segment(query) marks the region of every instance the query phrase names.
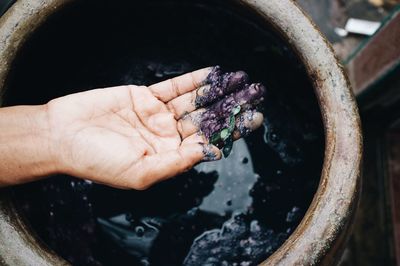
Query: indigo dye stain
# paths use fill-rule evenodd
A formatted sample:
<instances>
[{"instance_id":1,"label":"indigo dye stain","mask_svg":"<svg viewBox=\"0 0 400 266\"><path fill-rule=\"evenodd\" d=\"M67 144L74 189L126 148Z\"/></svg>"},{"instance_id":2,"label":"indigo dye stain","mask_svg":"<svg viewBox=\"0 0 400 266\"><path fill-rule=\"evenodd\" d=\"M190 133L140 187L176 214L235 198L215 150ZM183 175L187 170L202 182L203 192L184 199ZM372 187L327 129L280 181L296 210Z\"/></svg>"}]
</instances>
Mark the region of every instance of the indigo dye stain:
<instances>
[{"instance_id":1,"label":"indigo dye stain","mask_svg":"<svg viewBox=\"0 0 400 266\"><path fill-rule=\"evenodd\" d=\"M73 2L65 11L60 11L25 43L12 70L4 100L5 104L41 104L59 96L89 89L125 84L148 85L191 71L213 65L221 65L208 80L209 86L204 85L204 92L213 85L218 89L238 93L244 84L251 84L246 74L235 70L244 70L251 79L267 86L267 94L261 104L264 116L263 127L253 132L246 138L235 142L231 155L222 161L202 163L186 173L157 185L146 191L122 191L67 176L59 176L14 188L17 205L35 232L45 244L73 265L152 265L157 266L202 265L256 265L267 258L282 244L298 225L308 208L318 185L323 161L324 137L320 111L304 67L287 44L254 14L242 8L233 1L188 1L184 0L160 1L121 1L89 0ZM239 101L238 97L233 97L218 105L208 116L230 109ZM197 101L200 106L210 106L225 97L219 92L205 100ZM254 110L243 105L241 114L251 116ZM241 163L244 157L248 158L247 164ZM244 116L237 115L235 123ZM252 97L250 93L240 97ZM214 129L220 127L211 123Z\"/></svg>"},{"instance_id":2,"label":"indigo dye stain","mask_svg":"<svg viewBox=\"0 0 400 266\"><path fill-rule=\"evenodd\" d=\"M200 132L203 133L210 143L222 149L224 156L228 157L233 147L234 135L235 130L237 131L236 138L241 137L245 137L253 131L260 127L262 122L262 114L257 121L253 122L256 111L264 100L265 88L262 84L247 84L248 78L247 74L243 71L226 73L222 72L220 67L217 66L212 69L205 82L207 89L203 90L204 86L197 90L202 91L200 96L197 92L196 103L201 102L201 106L206 110L198 114L188 114L183 119L189 119L200 128ZM208 153L203 153L207 156L205 160L209 160Z\"/></svg>"},{"instance_id":3,"label":"indigo dye stain","mask_svg":"<svg viewBox=\"0 0 400 266\"><path fill-rule=\"evenodd\" d=\"M248 82L248 78L247 74L243 71L225 73L222 71L220 66L214 66L205 81L202 88L197 95L195 102L196 107L203 107L209 105L217 100L222 98L228 94L244 87Z\"/></svg>"},{"instance_id":4,"label":"indigo dye stain","mask_svg":"<svg viewBox=\"0 0 400 266\"><path fill-rule=\"evenodd\" d=\"M221 100L217 102L206 108L205 112L201 114L200 125L201 132L209 139L214 133L219 132L223 129L229 127L232 111L235 107L240 106L242 110L255 110L260 103L264 100L265 88L262 84L252 84L250 85L244 85L243 89L226 96ZM235 124L235 127L242 128L243 134L245 131L243 123L244 121L239 119Z\"/></svg>"}]
</instances>

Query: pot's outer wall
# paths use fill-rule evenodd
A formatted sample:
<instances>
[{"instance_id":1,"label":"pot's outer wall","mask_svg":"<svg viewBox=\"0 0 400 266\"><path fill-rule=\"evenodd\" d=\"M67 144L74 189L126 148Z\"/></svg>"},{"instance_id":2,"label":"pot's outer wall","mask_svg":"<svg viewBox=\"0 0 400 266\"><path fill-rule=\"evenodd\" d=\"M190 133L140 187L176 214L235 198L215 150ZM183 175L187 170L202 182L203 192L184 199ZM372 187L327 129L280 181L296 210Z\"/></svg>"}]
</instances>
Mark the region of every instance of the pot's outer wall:
<instances>
[{"instance_id":1,"label":"pot's outer wall","mask_svg":"<svg viewBox=\"0 0 400 266\"><path fill-rule=\"evenodd\" d=\"M301 265L332 264L338 256L345 241L347 232L356 207L359 192L362 140L358 112L349 83L330 46L310 20L292 0L239 0L237 1L255 11L277 29L298 53L306 67L310 77L313 81L323 117L326 137L326 143L324 163L320 185L312 203L304 218L296 230L290 237L263 265ZM0 20L0 89L4 89L9 69L18 51L32 32L52 14L72 0L18 0ZM6 190L0 190L0 260L0 265L63 265L68 264L50 251L32 235L15 210Z\"/></svg>"},{"instance_id":2,"label":"pot's outer wall","mask_svg":"<svg viewBox=\"0 0 400 266\"><path fill-rule=\"evenodd\" d=\"M295 49L305 65L308 73L313 82L323 117L326 143L324 163L319 187L313 201L299 226L284 244L263 265L314 265L318 264L331 265L338 259L346 240L346 236L357 205L360 185L360 174L362 155L362 146L361 125L357 107L352 92L350 84L330 45L305 13L293 1L272 0L264 1L250 0L246 1L242 0L241 2L265 17L287 40Z\"/></svg>"}]
</instances>

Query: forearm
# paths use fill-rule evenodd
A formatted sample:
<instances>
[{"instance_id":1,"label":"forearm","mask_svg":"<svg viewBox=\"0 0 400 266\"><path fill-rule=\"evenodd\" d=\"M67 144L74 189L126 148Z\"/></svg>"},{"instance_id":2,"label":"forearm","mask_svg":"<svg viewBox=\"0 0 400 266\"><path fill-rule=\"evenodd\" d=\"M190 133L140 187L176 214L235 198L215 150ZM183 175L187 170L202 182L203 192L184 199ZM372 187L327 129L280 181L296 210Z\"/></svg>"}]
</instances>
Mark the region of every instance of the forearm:
<instances>
[{"instance_id":1,"label":"forearm","mask_svg":"<svg viewBox=\"0 0 400 266\"><path fill-rule=\"evenodd\" d=\"M0 187L32 181L56 172L55 161L52 152L48 122L45 105L36 106L20 106L0 108L0 152L1 156L0 165Z\"/></svg>"}]
</instances>

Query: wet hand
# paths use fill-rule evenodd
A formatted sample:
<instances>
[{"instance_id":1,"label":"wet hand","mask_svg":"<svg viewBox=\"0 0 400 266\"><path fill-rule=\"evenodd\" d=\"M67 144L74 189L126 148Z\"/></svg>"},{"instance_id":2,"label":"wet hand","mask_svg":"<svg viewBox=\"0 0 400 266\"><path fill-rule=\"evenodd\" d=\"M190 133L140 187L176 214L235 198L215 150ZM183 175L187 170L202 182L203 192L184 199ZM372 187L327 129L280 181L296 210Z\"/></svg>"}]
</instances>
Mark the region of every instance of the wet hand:
<instances>
[{"instance_id":1,"label":"wet hand","mask_svg":"<svg viewBox=\"0 0 400 266\"><path fill-rule=\"evenodd\" d=\"M263 100L264 88L261 84L248 84L247 75L243 72L224 73L217 67L200 70L147 87L133 85L93 90L66 96L50 101L46 106L52 144L50 149L55 158L57 171L122 189L145 189L155 183L169 178L188 170L201 161L219 160L222 152L214 145L224 145L215 141L211 144L212 138L218 137L224 129L230 129L224 134L235 140L259 127L263 120L262 114L256 111L256 106Z\"/></svg>"}]
</instances>

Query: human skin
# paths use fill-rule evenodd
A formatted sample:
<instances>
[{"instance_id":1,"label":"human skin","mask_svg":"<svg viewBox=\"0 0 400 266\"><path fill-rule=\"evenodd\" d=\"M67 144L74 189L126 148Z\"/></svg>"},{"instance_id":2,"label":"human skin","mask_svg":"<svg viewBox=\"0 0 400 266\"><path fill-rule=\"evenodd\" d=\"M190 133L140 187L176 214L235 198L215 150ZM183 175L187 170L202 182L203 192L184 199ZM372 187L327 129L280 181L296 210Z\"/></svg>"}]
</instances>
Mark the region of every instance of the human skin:
<instances>
[{"instance_id":1,"label":"human skin","mask_svg":"<svg viewBox=\"0 0 400 266\"><path fill-rule=\"evenodd\" d=\"M0 187L33 181L59 173L66 174L118 188L144 190L153 184L172 177L190 169L199 162L221 159L221 151L215 146L209 143L209 131L205 137L203 124L209 123L209 119L217 119L215 115L208 117L210 113L217 113L214 106L220 106L225 96L230 94L233 90L225 90L216 96L212 93L218 86L209 78L216 73L216 67L198 70L148 87L131 85L93 90L69 95L55 99L44 105L7 107L0 109ZM232 134L235 140L243 135L243 127L249 132L259 127L263 120L262 114L257 112L251 104L237 118L237 130ZM241 83L234 86L234 90L248 90L249 85L245 86L245 81L232 74L229 75L237 78L231 82ZM198 99L208 94L213 95L209 102ZM239 101L238 105L249 105ZM195 116L201 119L187 119ZM250 95L243 91L242 95Z\"/></svg>"}]
</instances>

